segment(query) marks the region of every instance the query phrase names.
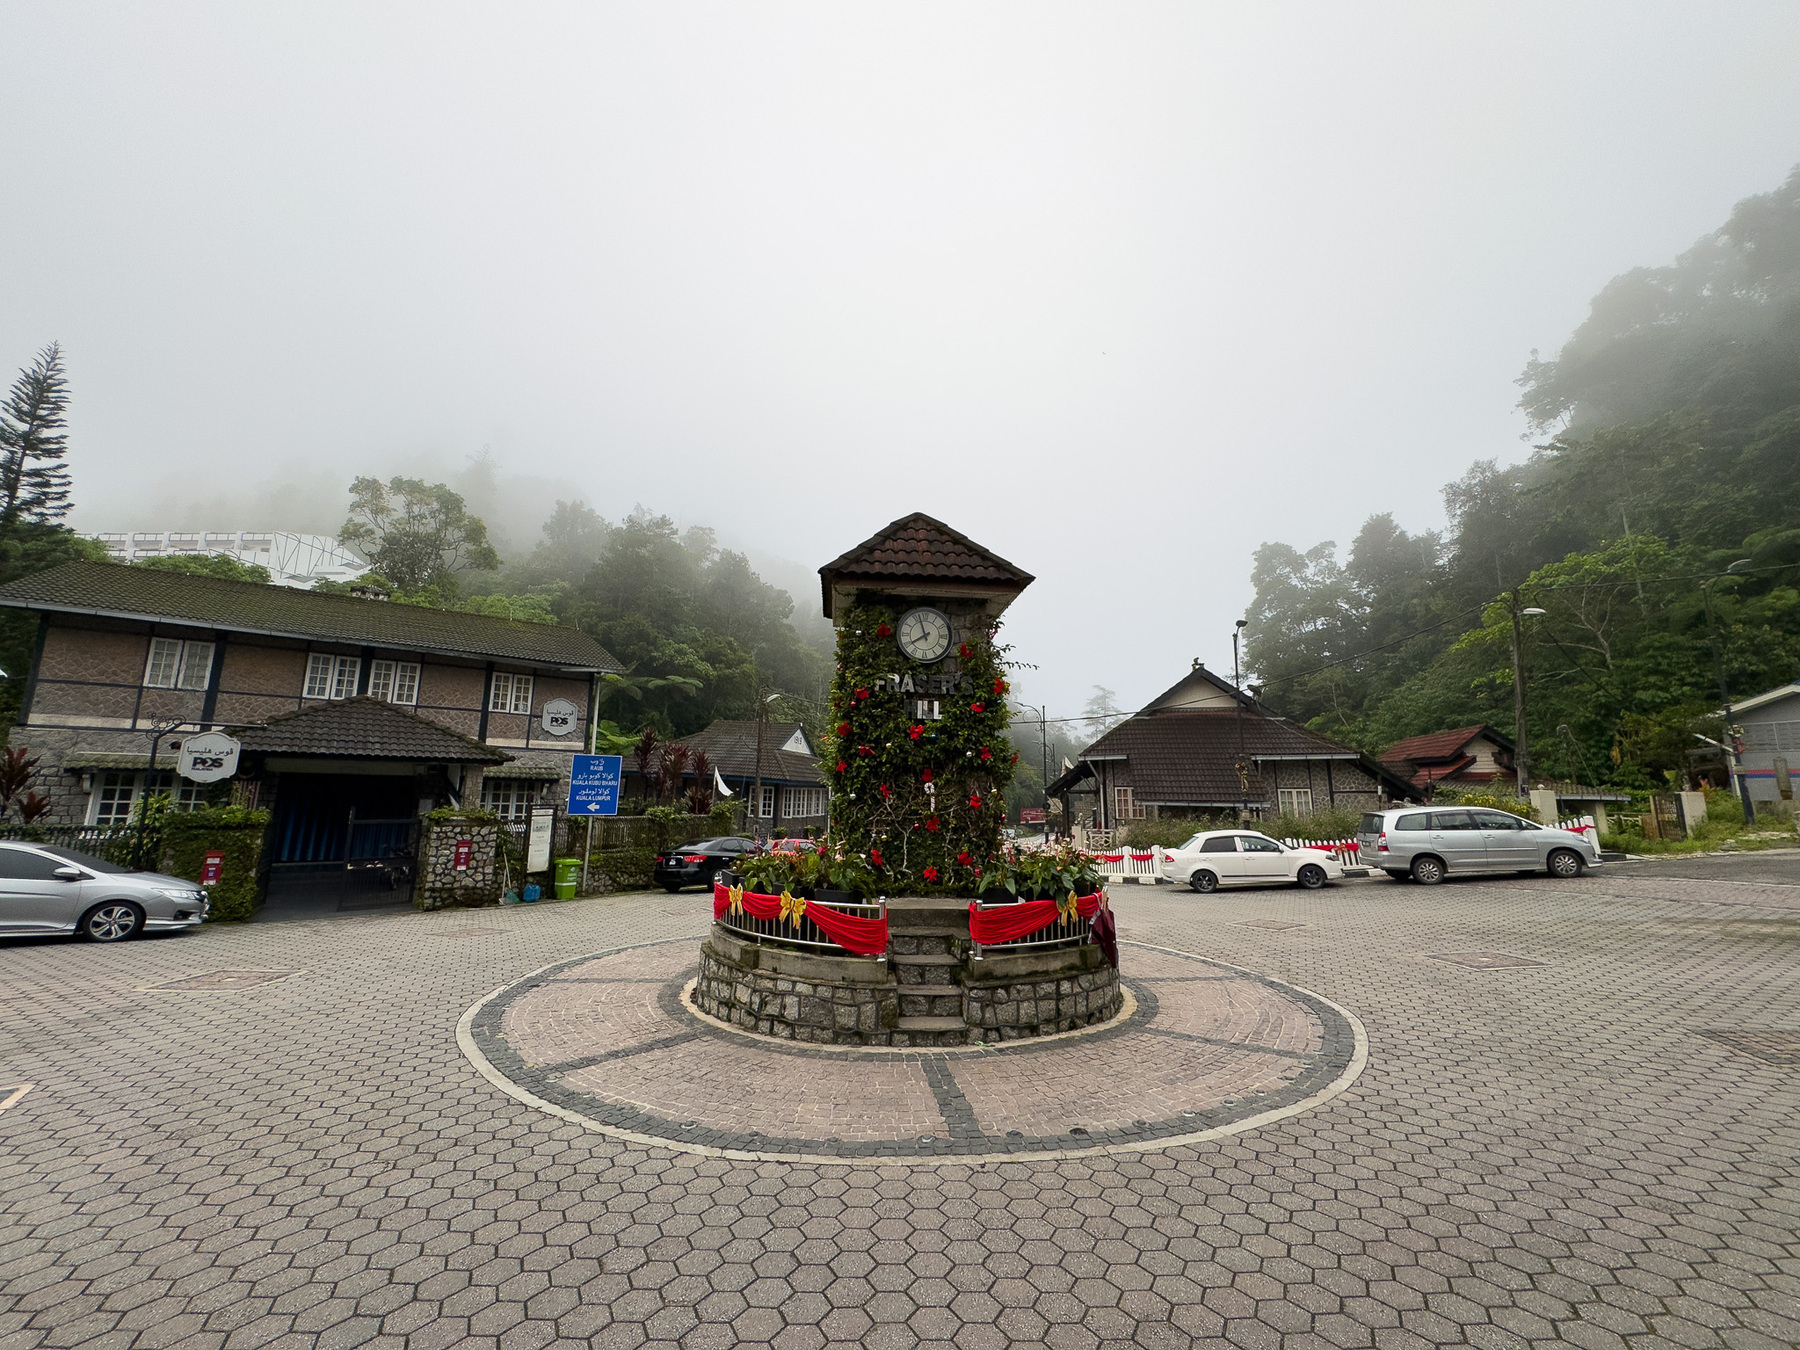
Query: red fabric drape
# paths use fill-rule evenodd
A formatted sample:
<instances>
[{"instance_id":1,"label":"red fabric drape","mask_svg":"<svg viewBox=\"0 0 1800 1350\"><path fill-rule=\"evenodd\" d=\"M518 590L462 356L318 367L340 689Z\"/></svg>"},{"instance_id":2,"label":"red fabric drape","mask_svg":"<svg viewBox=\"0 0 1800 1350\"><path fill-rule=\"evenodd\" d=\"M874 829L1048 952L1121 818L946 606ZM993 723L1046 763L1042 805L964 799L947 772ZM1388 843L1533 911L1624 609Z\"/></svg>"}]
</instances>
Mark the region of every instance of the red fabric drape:
<instances>
[{"instance_id":1,"label":"red fabric drape","mask_svg":"<svg viewBox=\"0 0 1800 1350\"><path fill-rule=\"evenodd\" d=\"M1059 911L1055 900L1035 900L982 911L974 903L969 906L971 936L975 942L986 945L1013 941L1046 927L1056 921ZM1076 908L1080 917L1091 919L1100 908L1101 898L1099 894L1077 897Z\"/></svg>"},{"instance_id":2,"label":"red fabric drape","mask_svg":"<svg viewBox=\"0 0 1800 1350\"><path fill-rule=\"evenodd\" d=\"M860 955L875 956L885 952L888 942L888 926L885 917L874 919L860 917L807 900L804 913L831 940L844 949ZM742 896L742 909L756 919L773 920L780 916L781 898L745 890ZM729 890L716 881L714 895L714 919L723 918L730 906Z\"/></svg>"}]
</instances>

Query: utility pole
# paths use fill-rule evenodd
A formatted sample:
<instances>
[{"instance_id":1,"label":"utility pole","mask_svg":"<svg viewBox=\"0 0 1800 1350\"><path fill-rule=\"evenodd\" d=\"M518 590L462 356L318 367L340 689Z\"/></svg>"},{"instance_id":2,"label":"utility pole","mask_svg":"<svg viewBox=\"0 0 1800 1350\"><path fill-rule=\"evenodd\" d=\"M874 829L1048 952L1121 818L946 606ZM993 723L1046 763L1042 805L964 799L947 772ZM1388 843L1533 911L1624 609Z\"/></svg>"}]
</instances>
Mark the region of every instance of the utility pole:
<instances>
[{"instance_id":1,"label":"utility pole","mask_svg":"<svg viewBox=\"0 0 1800 1350\"><path fill-rule=\"evenodd\" d=\"M1728 772L1738 792L1745 824L1753 824L1755 817L1748 781L1742 770L1741 740L1733 724L1733 715L1723 663L1722 650L1711 602L1711 585L1719 577L1713 576L1701 585L1723 717L1723 744ZM1723 575L1732 573L1750 560L1743 559L1729 565Z\"/></svg>"},{"instance_id":2,"label":"utility pole","mask_svg":"<svg viewBox=\"0 0 1800 1350\"><path fill-rule=\"evenodd\" d=\"M754 777L751 798L748 808L752 836L761 842L763 838L761 822L762 788L762 759L764 743L764 727L768 703L780 695L779 691L763 694L764 687L759 676L756 685L756 731Z\"/></svg>"}]
</instances>

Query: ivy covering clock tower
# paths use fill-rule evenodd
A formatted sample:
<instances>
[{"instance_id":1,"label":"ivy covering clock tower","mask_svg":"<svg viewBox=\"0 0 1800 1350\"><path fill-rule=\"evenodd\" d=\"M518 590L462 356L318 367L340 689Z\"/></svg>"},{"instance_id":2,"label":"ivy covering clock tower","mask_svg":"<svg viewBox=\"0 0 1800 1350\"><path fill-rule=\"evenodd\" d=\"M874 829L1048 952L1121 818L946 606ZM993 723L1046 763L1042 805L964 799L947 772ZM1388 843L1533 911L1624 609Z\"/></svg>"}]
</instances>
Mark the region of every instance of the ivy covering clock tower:
<instances>
[{"instance_id":1,"label":"ivy covering clock tower","mask_svg":"<svg viewBox=\"0 0 1800 1350\"><path fill-rule=\"evenodd\" d=\"M837 666L830 711L836 745L824 748L832 786L831 820L833 848L865 857L883 893L973 894L998 858L1006 816L1005 794L1017 758L1008 740L1008 680L997 636L1003 610L1034 577L928 515L916 513L896 521L820 570L825 614L837 626Z\"/></svg>"}]
</instances>

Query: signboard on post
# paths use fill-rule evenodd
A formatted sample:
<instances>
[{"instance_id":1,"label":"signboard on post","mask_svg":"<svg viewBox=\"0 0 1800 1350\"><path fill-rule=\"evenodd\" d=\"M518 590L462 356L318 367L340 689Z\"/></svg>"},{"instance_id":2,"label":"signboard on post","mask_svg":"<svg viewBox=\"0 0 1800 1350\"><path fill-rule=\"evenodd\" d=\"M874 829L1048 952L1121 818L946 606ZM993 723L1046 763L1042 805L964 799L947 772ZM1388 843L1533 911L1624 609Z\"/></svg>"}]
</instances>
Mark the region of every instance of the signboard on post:
<instances>
[{"instance_id":1,"label":"signboard on post","mask_svg":"<svg viewBox=\"0 0 1800 1350\"><path fill-rule=\"evenodd\" d=\"M238 740L221 732L206 732L186 738L180 746L177 768L180 775L196 782L210 783L229 778L237 771L241 748Z\"/></svg>"},{"instance_id":2,"label":"signboard on post","mask_svg":"<svg viewBox=\"0 0 1800 1350\"><path fill-rule=\"evenodd\" d=\"M546 702L541 710L540 725L545 734L556 736L570 735L579 729L577 720L581 711L574 702L565 698L556 698Z\"/></svg>"},{"instance_id":3,"label":"signboard on post","mask_svg":"<svg viewBox=\"0 0 1800 1350\"><path fill-rule=\"evenodd\" d=\"M603 755L575 755L572 764L567 810L571 817L615 816L618 812L622 771L622 757Z\"/></svg>"},{"instance_id":4,"label":"signboard on post","mask_svg":"<svg viewBox=\"0 0 1800 1350\"><path fill-rule=\"evenodd\" d=\"M201 886L210 886L216 884L222 876L224 854L222 850L208 850L204 856L200 880Z\"/></svg>"},{"instance_id":5,"label":"signboard on post","mask_svg":"<svg viewBox=\"0 0 1800 1350\"><path fill-rule=\"evenodd\" d=\"M526 856L523 870L526 874L549 871L554 817L554 812L549 808L531 808L529 816Z\"/></svg>"}]
</instances>

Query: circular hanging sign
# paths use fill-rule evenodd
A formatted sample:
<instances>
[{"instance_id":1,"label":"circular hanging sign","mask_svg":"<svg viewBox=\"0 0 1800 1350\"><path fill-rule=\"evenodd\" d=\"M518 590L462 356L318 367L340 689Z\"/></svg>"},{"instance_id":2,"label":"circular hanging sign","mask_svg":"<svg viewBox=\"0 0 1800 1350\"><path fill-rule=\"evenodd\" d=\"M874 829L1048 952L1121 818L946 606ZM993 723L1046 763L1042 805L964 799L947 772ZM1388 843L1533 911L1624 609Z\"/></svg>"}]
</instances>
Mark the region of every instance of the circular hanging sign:
<instances>
[{"instance_id":1,"label":"circular hanging sign","mask_svg":"<svg viewBox=\"0 0 1800 1350\"><path fill-rule=\"evenodd\" d=\"M221 732L208 732L188 737L182 742L176 771L182 776L196 782L215 782L231 777L237 770L241 748L238 740Z\"/></svg>"},{"instance_id":2,"label":"circular hanging sign","mask_svg":"<svg viewBox=\"0 0 1800 1350\"><path fill-rule=\"evenodd\" d=\"M546 702L541 710L540 725L546 734L558 736L570 735L577 730L579 710L576 704L565 698L556 698Z\"/></svg>"}]
</instances>

